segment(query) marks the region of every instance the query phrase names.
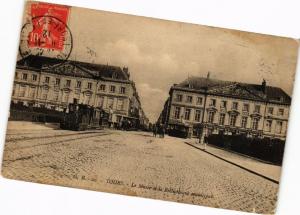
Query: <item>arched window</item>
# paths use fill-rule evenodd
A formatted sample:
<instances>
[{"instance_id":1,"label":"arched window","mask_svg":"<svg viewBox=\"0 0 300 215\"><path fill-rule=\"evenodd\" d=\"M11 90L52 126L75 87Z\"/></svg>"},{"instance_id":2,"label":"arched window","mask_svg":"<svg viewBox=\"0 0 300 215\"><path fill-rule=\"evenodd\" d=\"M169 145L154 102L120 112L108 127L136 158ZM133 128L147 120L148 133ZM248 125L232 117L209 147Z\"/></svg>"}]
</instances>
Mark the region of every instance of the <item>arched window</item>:
<instances>
[{"instance_id":1,"label":"arched window","mask_svg":"<svg viewBox=\"0 0 300 215\"><path fill-rule=\"evenodd\" d=\"M235 115L230 115L230 126L236 126L236 122L237 116Z\"/></svg>"}]
</instances>

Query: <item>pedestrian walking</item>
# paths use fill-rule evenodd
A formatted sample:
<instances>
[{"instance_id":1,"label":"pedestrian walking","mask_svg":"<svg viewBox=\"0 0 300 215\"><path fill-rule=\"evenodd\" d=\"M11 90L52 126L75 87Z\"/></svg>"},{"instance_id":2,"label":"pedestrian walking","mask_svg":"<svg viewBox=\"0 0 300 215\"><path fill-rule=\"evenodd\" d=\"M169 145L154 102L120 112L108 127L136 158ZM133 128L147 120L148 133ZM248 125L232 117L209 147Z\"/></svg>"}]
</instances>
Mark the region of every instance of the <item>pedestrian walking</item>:
<instances>
[{"instance_id":1,"label":"pedestrian walking","mask_svg":"<svg viewBox=\"0 0 300 215\"><path fill-rule=\"evenodd\" d=\"M204 150L206 150L206 146L208 141L208 138L206 134L205 133L204 140Z\"/></svg>"},{"instance_id":2,"label":"pedestrian walking","mask_svg":"<svg viewBox=\"0 0 300 215\"><path fill-rule=\"evenodd\" d=\"M166 127L162 126L162 138L164 138L165 132L165 128Z\"/></svg>"},{"instance_id":3,"label":"pedestrian walking","mask_svg":"<svg viewBox=\"0 0 300 215\"><path fill-rule=\"evenodd\" d=\"M156 137L157 133L157 125L154 125L153 128L153 136Z\"/></svg>"}]
</instances>

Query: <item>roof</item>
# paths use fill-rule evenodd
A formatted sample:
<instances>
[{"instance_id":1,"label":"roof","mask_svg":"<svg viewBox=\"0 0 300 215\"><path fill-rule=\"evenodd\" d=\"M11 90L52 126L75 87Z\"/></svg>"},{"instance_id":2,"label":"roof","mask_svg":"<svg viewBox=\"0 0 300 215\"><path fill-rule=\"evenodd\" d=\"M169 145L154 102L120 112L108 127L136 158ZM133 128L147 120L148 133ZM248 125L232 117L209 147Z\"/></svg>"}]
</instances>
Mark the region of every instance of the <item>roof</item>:
<instances>
[{"instance_id":1,"label":"roof","mask_svg":"<svg viewBox=\"0 0 300 215\"><path fill-rule=\"evenodd\" d=\"M286 104L291 105L291 97L279 87L269 86L266 84L265 88L261 83L260 85L256 84L252 84L239 82L226 81L215 79L206 78L200 77L190 77L179 84L173 86L172 89L176 89L187 90L191 91L204 92L210 94L244 99L262 101L266 101L281 104Z\"/></svg>"},{"instance_id":2,"label":"roof","mask_svg":"<svg viewBox=\"0 0 300 215\"><path fill-rule=\"evenodd\" d=\"M62 75L81 77L98 79L102 79L114 81L118 81L129 82L129 73L116 66L106 65L100 64L96 64L84 62L69 60L63 60L55 58L52 58L41 56L30 55L22 59L17 62L17 68L37 71L41 71L51 73Z\"/></svg>"}]
</instances>

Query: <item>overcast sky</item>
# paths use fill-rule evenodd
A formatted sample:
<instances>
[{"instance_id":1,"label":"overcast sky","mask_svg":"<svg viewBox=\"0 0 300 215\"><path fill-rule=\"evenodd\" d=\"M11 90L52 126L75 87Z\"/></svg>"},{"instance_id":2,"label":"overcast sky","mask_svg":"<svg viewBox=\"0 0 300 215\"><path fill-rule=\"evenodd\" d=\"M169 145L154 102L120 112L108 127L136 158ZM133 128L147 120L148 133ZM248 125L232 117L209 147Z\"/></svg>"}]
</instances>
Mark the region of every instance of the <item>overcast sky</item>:
<instances>
[{"instance_id":1,"label":"overcast sky","mask_svg":"<svg viewBox=\"0 0 300 215\"><path fill-rule=\"evenodd\" d=\"M211 27L133 16L78 8L72 7L68 23L73 36L73 50L69 59L104 64L129 67L131 78L136 84L143 108L150 121L154 122L158 117L167 98L169 89L172 84L181 82L189 76L205 76L210 70L210 77L225 80L253 83L261 83L263 78L267 80L267 84L283 88L290 96L292 92L298 45L297 40L243 32ZM91 51L97 53L91 55Z\"/></svg>"}]
</instances>

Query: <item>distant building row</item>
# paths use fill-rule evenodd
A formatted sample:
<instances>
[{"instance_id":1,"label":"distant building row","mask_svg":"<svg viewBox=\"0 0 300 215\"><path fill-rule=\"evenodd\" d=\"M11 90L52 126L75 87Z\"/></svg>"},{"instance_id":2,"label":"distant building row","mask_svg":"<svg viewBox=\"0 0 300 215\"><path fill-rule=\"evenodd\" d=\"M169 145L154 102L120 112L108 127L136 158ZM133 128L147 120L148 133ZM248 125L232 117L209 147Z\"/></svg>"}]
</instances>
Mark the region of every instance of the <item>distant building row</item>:
<instances>
[{"instance_id":1,"label":"distant building row","mask_svg":"<svg viewBox=\"0 0 300 215\"><path fill-rule=\"evenodd\" d=\"M158 121L166 125L169 130L179 130L183 127L188 128L188 136L201 136L202 139L204 135L223 133L221 134L243 134L250 136L270 137L274 138L285 139L286 135L291 98L281 89L276 87L268 86L264 80L261 85L224 81L207 78L196 77L192 77L179 84L172 86L169 93L169 97L166 103Z\"/></svg>"},{"instance_id":2,"label":"distant building row","mask_svg":"<svg viewBox=\"0 0 300 215\"><path fill-rule=\"evenodd\" d=\"M12 96L13 103L22 103L27 106L43 107L55 110L62 111L67 108L69 103L72 103L76 99L79 103L101 108L106 112L111 115L110 120L114 123L120 122L124 117L138 119L140 123L145 124L149 123L141 106L140 100L134 82L129 79L130 75L127 68L122 69L119 67L106 65L92 64L74 61L67 61L63 63L56 59L34 56L30 56L17 62L17 65Z\"/></svg>"}]
</instances>

